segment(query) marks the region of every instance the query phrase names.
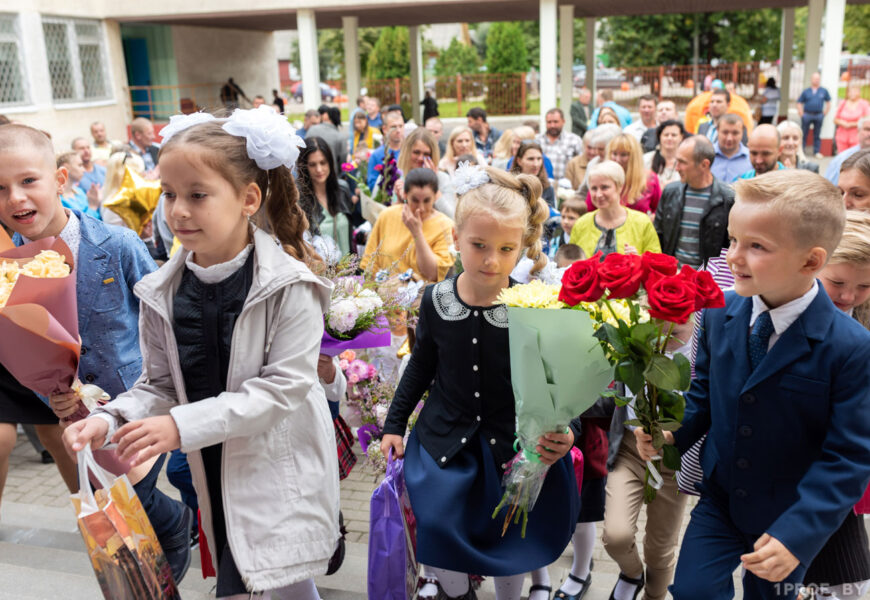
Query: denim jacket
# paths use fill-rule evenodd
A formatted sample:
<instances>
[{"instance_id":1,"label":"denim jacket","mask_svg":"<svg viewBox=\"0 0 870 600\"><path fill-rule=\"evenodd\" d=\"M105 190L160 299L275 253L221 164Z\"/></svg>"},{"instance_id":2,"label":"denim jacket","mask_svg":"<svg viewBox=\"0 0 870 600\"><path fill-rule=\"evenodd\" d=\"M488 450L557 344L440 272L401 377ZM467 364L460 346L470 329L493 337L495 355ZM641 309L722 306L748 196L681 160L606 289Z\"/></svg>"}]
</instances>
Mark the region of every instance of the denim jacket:
<instances>
[{"instance_id":1,"label":"denim jacket","mask_svg":"<svg viewBox=\"0 0 870 600\"><path fill-rule=\"evenodd\" d=\"M158 269L144 243L132 230L106 224L73 210L80 222L81 241L75 263L77 304L79 331L82 343L78 377L82 382L98 385L113 398L133 385L142 371L142 359L139 344L139 303L133 292L134 285L144 276ZM17 232L13 238L15 245L22 245L23 241Z\"/></svg>"}]
</instances>

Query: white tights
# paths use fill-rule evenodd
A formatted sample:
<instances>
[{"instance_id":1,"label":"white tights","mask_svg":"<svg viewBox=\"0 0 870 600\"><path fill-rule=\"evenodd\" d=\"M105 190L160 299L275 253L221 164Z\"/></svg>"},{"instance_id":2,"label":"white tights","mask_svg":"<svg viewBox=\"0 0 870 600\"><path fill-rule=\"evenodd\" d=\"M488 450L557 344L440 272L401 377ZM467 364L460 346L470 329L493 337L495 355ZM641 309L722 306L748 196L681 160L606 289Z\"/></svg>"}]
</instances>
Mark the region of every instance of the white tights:
<instances>
[{"instance_id":1,"label":"white tights","mask_svg":"<svg viewBox=\"0 0 870 600\"><path fill-rule=\"evenodd\" d=\"M258 600L321 600L318 593L313 579L307 579L284 587L266 591L261 593L241 594L218 598L218 600L251 600L252 598Z\"/></svg>"},{"instance_id":2,"label":"white tights","mask_svg":"<svg viewBox=\"0 0 870 600\"><path fill-rule=\"evenodd\" d=\"M444 592L450 597L457 598L466 594L469 589L469 580L467 574L429 566L430 571L435 574ZM493 578L495 589L496 600L520 600L525 573L517 575Z\"/></svg>"}]
</instances>

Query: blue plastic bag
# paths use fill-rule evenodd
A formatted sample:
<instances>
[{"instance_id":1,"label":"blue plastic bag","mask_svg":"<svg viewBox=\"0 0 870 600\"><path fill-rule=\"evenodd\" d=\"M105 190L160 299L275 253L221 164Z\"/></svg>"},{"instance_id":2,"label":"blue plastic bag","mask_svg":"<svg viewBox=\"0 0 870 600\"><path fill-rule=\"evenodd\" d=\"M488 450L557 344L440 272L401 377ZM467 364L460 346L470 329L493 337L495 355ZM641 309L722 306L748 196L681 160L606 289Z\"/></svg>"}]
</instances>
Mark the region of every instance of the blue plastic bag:
<instances>
[{"instance_id":1,"label":"blue plastic bag","mask_svg":"<svg viewBox=\"0 0 870 600\"><path fill-rule=\"evenodd\" d=\"M418 578L418 565L416 559L416 523L411 507L403 475L403 460L392 459L392 450L389 455L385 478L372 494L370 505L370 524L368 558L368 600L412 600L416 591Z\"/></svg>"}]
</instances>

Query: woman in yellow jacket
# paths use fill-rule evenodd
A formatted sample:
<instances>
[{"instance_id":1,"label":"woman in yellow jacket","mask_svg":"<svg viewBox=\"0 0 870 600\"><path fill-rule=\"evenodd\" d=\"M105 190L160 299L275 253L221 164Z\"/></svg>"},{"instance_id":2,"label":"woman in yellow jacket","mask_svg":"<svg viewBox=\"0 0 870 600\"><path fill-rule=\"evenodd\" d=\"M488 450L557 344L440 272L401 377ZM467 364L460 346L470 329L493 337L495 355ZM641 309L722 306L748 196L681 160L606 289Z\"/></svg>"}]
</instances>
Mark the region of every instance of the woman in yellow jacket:
<instances>
[{"instance_id":1,"label":"woman in yellow jacket","mask_svg":"<svg viewBox=\"0 0 870 600\"><path fill-rule=\"evenodd\" d=\"M603 257L613 252L642 254L647 251L661 252L660 242L650 219L646 214L625 208L620 201L620 193L625 181L625 174L619 163L607 159L589 169L588 184L591 200L596 210L581 217L572 228L570 243L580 246L589 257L600 251Z\"/></svg>"}]
</instances>

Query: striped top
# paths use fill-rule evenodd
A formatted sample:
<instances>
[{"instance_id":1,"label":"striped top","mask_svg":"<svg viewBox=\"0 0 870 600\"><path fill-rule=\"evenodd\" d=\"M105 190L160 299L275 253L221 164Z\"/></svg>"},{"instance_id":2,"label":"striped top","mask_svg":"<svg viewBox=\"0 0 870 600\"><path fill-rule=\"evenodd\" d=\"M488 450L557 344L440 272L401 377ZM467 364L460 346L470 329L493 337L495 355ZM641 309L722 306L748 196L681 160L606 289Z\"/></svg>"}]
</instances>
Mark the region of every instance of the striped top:
<instances>
[{"instance_id":1,"label":"striped top","mask_svg":"<svg viewBox=\"0 0 870 600\"><path fill-rule=\"evenodd\" d=\"M682 213L679 237L675 253L676 257L681 264L686 264L696 268L700 266L702 262L700 251L700 242L699 235L701 218L709 203L712 185L702 190L697 190L690 187L686 187L685 202Z\"/></svg>"},{"instance_id":2,"label":"striped top","mask_svg":"<svg viewBox=\"0 0 870 600\"><path fill-rule=\"evenodd\" d=\"M676 475L679 490L685 494L698 495L695 484L700 482L704 476L700 464L700 449L706 437L705 435L681 456L681 468ZM728 248L723 248L719 256L709 259L704 269L710 272L714 280L723 292L734 287L734 277L727 265L725 257ZM692 376L694 379L694 366L699 342L700 326L700 313L695 314L695 331L692 338L690 360L692 367Z\"/></svg>"}]
</instances>

